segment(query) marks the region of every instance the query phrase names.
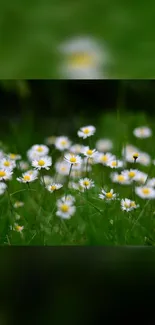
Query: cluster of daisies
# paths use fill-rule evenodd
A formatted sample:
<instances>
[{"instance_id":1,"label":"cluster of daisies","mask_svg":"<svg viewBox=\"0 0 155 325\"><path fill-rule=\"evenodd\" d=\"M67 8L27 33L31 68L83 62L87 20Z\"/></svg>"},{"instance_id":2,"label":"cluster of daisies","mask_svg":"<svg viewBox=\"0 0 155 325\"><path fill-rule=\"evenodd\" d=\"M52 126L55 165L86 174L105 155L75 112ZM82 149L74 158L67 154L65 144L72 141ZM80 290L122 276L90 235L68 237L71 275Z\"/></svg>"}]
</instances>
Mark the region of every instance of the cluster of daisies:
<instances>
[{"instance_id":1,"label":"cluster of daisies","mask_svg":"<svg viewBox=\"0 0 155 325\"><path fill-rule=\"evenodd\" d=\"M65 219L69 219L76 213L76 200L74 196L68 193L70 189L80 192L86 192L95 187L95 181L90 177L94 164L99 164L110 172L109 176L112 182L124 185L132 185L135 194L143 199L155 199L155 178L149 178L149 175L138 169L137 166L142 165L146 166L151 165L155 165L155 160L152 160L148 153L143 152L138 148L132 145L127 144L123 147L121 157L117 157L111 152L113 148L113 142L109 139L99 139L94 148L87 145L77 143L73 144L67 136L62 136L56 137L52 136L45 139L45 144L34 144L27 152L27 160L22 160L22 155L11 153L6 154L2 149L0 152L0 195L3 195L8 188L7 181L11 180L14 174L14 170L17 169L21 172L21 176L16 178L17 182L24 183L30 188L30 183L38 180L43 187L52 194L64 187L64 195L59 198L55 197L56 201L56 216ZM125 211L129 212L140 207L132 198L119 198L119 194L112 189L107 190L104 186L98 194L99 199L105 202L111 202L116 200L120 200L120 208ZM95 134L97 128L90 126L81 127L76 135L84 141ZM152 136L152 132L150 128L144 126L134 129L133 134L142 139ZM53 146L60 153L60 157L53 163L52 156L50 151ZM24 227L15 222L13 229L22 233ZM13 203L13 208L16 209L23 206L24 202L17 201ZM134 164L132 168L128 169L127 166L128 163ZM20 220L20 216L16 214L16 220ZM47 174L48 170L52 173Z\"/></svg>"}]
</instances>

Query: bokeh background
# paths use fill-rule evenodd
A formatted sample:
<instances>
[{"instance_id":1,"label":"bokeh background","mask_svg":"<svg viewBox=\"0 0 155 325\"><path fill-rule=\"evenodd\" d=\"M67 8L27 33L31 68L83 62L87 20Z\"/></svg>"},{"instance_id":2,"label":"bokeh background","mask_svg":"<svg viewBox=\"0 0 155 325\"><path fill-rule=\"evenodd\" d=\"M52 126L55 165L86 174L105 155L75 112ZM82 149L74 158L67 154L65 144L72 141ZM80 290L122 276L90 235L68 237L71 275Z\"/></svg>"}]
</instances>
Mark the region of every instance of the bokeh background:
<instances>
[{"instance_id":1,"label":"bokeh background","mask_svg":"<svg viewBox=\"0 0 155 325\"><path fill-rule=\"evenodd\" d=\"M61 44L67 41L74 40L77 36L82 37L89 37L94 39L98 42L103 45L103 57L106 50L108 59L105 64L107 77L112 78L155 78L155 63L154 20L155 6L153 0L148 0L147 3L139 0L135 1L133 0L126 2L122 0L106 0L102 1L82 0L77 1L67 0L37 0L31 0L24 1L16 0L12 3L2 0L0 14L0 77L4 79L23 78L29 79L34 78L56 78L63 77L63 73L59 75L58 71L64 56L58 51ZM105 71L103 66L103 76Z\"/></svg>"}]
</instances>

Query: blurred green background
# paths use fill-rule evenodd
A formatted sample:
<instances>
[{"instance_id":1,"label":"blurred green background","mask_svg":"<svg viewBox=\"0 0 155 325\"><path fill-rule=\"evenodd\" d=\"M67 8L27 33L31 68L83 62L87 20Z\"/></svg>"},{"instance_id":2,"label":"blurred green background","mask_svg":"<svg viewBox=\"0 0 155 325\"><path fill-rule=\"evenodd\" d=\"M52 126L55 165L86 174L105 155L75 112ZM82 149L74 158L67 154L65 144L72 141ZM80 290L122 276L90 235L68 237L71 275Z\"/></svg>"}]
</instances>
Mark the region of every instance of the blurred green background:
<instances>
[{"instance_id":1,"label":"blurred green background","mask_svg":"<svg viewBox=\"0 0 155 325\"><path fill-rule=\"evenodd\" d=\"M137 0L133 0L126 2L122 0L98 0L94 1L90 0L80 0L76 1L70 0L29 0L25 1L15 0L13 2L1 0L0 13L0 75L2 79L43 78L58 78L57 70L61 59L59 56L57 49L60 44L66 40L81 35L88 35L102 42L106 47L111 59L107 72L109 78L155 78L155 57L154 24L155 4L153 0L143 1Z\"/></svg>"}]
</instances>

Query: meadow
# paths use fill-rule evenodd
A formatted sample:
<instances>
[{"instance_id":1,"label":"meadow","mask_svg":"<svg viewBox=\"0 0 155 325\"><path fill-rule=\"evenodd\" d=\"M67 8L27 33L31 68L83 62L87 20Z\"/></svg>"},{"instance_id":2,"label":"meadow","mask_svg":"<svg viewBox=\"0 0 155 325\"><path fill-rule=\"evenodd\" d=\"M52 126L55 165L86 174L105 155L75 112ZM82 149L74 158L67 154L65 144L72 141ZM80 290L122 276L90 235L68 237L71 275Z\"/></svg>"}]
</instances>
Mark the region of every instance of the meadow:
<instances>
[{"instance_id":1,"label":"meadow","mask_svg":"<svg viewBox=\"0 0 155 325\"><path fill-rule=\"evenodd\" d=\"M8 132L1 134L0 169L0 245L9 245L112 245L153 246L155 242L155 149L154 120L142 113L135 113L118 110L117 112L103 114L100 118L92 120L85 120L79 119L74 126L65 133L59 127L59 120L52 128L52 121L48 121L48 128L41 120L42 127L38 133L34 132L31 123L25 122L11 122Z\"/></svg>"}]
</instances>

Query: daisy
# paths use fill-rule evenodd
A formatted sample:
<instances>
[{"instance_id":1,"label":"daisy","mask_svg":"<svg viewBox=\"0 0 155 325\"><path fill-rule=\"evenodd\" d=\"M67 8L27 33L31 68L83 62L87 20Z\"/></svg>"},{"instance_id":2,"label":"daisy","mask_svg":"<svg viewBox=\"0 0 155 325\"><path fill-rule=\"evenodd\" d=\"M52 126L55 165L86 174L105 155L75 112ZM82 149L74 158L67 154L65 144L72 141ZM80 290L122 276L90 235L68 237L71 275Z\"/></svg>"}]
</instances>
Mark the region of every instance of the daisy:
<instances>
[{"instance_id":1,"label":"daisy","mask_svg":"<svg viewBox=\"0 0 155 325\"><path fill-rule=\"evenodd\" d=\"M106 165L113 169L114 167L114 169L123 167L123 161L119 160L112 160Z\"/></svg>"},{"instance_id":2,"label":"daisy","mask_svg":"<svg viewBox=\"0 0 155 325\"><path fill-rule=\"evenodd\" d=\"M135 189L135 193L140 197L144 199L154 199L155 197L155 189L151 188L153 187L143 186L139 186L141 187L136 187Z\"/></svg>"},{"instance_id":3,"label":"daisy","mask_svg":"<svg viewBox=\"0 0 155 325\"><path fill-rule=\"evenodd\" d=\"M150 178L152 179L148 179L146 186L149 187L155 187L155 178Z\"/></svg>"},{"instance_id":4,"label":"daisy","mask_svg":"<svg viewBox=\"0 0 155 325\"><path fill-rule=\"evenodd\" d=\"M43 177L44 181L44 184L47 186L53 183L53 178L52 177L48 175L44 175Z\"/></svg>"},{"instance_id":5,"label":"daisy","mask_svg":"<svg viewBox=\"0 0 155 325\"><path fill-rule=\"evenodd\" d=\"M10 158L12 160L20 160L22 158L21 155L19 155L14 153L10 153L7 155L9 159Z\"/></svg>"},{"instance_id":6,"label":"daisy","mask_svg":"<svg viewBox=\"0 0 155 325\"><path fill-rule=\"evenodd\" d=\"M90 188L94 187L94 181L90 180L92 179L86 178L82 178L84 179L80 179L79 182L80 186L85 189L90 189Z\"/></svg>"},{"instance_id":7,"label":"daisy","mask_svg":"<svg viewBox=\"0 0 155 325\"><path fill-rule=\"evenodd\" d=\"M41 144L35 144L37 145L33 145L30 149L31 152L37 155L39 156L37 157L40 157L47 156L49 152L49 148L45 145Z\"/></svg>"},{"instance_id":8,"label":"daisy","mask_svg":"<svg viewBox=\"0 0 155 325\"><path fill-rule=\"evenodd\" d=\"M66 162L70 163L72 165L77 164L81 164L82 160L80 156L78 155L76 155L68 153L69 154L66 154L64 158Z\"/></svg>"},{"instance_id":9,"label":"daisy","mask_svg":"<svg viewBox=\"0 0 155 325\"><path fill-rule=\"evenodd\" d=\"M133 134L137 137L142 139L147 138L151 136L152 136L152 130L149 128L145 126L141 126L141 127L136 128L133 130Z\"/></svg>"},{"instance_id":10,"label":"daisy","mask_svg":"<svg viewBox=\"0 0 155 325\"><path fill-rule=\"evenodd\" d=\"M25 170L29 169L29 163L26 161L20 161L19 164L19 169L23 171L27 171ZM17 165L17 167L18 167L18 166Z\"/></svg>"},{"instance_id":11,"label":"daisy","mask_svg":"<svg viewBox=\"0 0 155 325\"><path fill-rule=\"evenodd\" d=\"M112 181L116 183L118 183L123 185L127 185L131 183L131 182L128 177L129 176L121 174L115 173L111 173L111 174L110 176Z\"/></svg>"},{"instance_id":12,"label":"daisy","mask_svg":"<svg viewBox=\"0 0 155 325\"><path fill-rule=\"evenodd\" d=\"M60 161L60 162L58 161L55 165L56 172L61 175L65 176L69 174L70 167L68 163L65 161Z\"/></svg>"},{"instance_id":13,"label":"daisy","mask_svg":"<svg viewBox=\"0 0 155 325\"><path fill-rule=\"evenodd\" d=\"M137 160L139 156L140 150L134 146L130 144L126 145L125 147L123 147L122 151L122 155L127 162L131 162L132 163L136 161L134 160Z\"/></svg>"},{"instance_id":14,"label":"daisy","mask_svg":"<svg viewBox=\"0 0 155 325\"><path fill-rule=\"evenodd\" d=\"M98 163L100 163L105 166L108 166L109 163L112 163L110 162L116 160L116 157L110 153L108 152L106 153L98 153L95 158L95 161Z\"/></svg>"},{"instance_id":15,"label":"daisy","mask_svg":"<svg viewBox=\"0 0 155 325\"><path fill-rule=\"evenodd\" d=\"M77 154L79 154L83 152L84 146L80 144L75 144L71 146L70 149L70 153Z\"/></svg>"},{"instance_id":16,"label":"daisy","mask_svg":"<svg viewBox=\"0 0 155 325\"><path fill-rule=\"evenodd\" d=\"M62 151L67 150L70 148L71 144L71 142L68 137L64 136L59 136L61 137L57 137L55 141L55 146L58 150Z\"/></svg>"},{"instance_id":17,"label":"daisy","mask_svg":"<svg viewBox=\"0 0 155 325\"><path fill-rule=\"evenodd\" d=\"M139 183L143 185L143 183L144 185L148 177L148 174L145 173L140 171L137 171L136 175L134 180Z\"/></svg>"},{"instance_id":18,"label":"daisy","mask_svg":"<svg viewBox=\"0 0 155 325\"><path fill-rule=\"evenodd\" d=\"M25 226L21 226L15 223L13 229L13 230L21 233L23 231L24 227Z\"/></svg>"},{"instance_id":19,"label":"daisy","mask_svg":"<svg viewBox=\"0 0 155 325\"><path fill-rule=\"evenodd\" d=\"M57 209L56 215L62 218L63 219L70 219L71 217L72 216L73 216L76 210L76 207L72 205L71 204L70 202L66 200L64 201L58 200L57 203L58 211Z\"/></svg>"},{"instance_id":20,"label":"daisy","mask_svg":"<svg viewBox=\"0 0 155 325\"><path fill-rule=\"evenodd\" d=\"M97 154L96 149L90 149L89 146L87 146L83 148L82 152L84 155L85 156L88 158L94 158L96 154Z\"/></svg>"},{"instance_id":21,"label":"daisy","mask_svg":"<svg viewBox=\"0 0 155 325\"><path fill-rule=\"evenodd\" d=\"M7 187L7 186L4 182L0 182L0 195L3 195Z\"/></svg>"},{"instance_id":22,"label":"daisy","mask_svg":"<svg viewBox=\"0 0 155 325\"><path fill-rule=\"evenodd\" d=\"M37 169L39 170L44 169L49 170L52 164L52 158L48 156L43 156L45 157L41 157L33 161L32 162L32 166Z\"/></svg>"},{"instance_id":23,"label":"daisy","mask_svg":"<svg viewBox=\"0 0 155 325\"><path fill-rule=\"evenodd\" d=\"M13 208L18 208L24 206L24 202L20 201L16 201L13 206L15 207Z\"/></svg>"},{"instance_id":24,"label":"daisy","mask_svg":"<svg viewBox=\"0 0 155 325\"><path fill-rule=\"evenodd\" d=\"M113 144L111 140L109 139L99 139L96 143L96 147L99 152L107 152L113 148Z\"/></svg>"},{"instance_id":25,"label":"daisy","mask_svg":"<svg viewBox=\"0 0 155 325\"><path fill-rule=\"evenodd\" d=\"M136 205L135 201L133 201L127 198L123 199L121 201L121 208L124 212L125 211L129 212L139 207L139 205Z\"/></svg>"},{"instance_id":26,"label":"daisy","mask_svg":"<svg viewBox=\"0 0 155 325\"><path fill-rule=\"evenodd\" d=\"M113 189L112 189L108 192L107 192L102 189L102 194L99 194L99 198L102 199L104 199L108 201L115 200L116 198L116 194L115 194Z\"/></svg>"},{"instance_id":27,"label":"daisy","mask_svg":"<svg viewBox=\"0 0 155 325\"><path fill-rule=\"evenodd\" d=\"M151 160L150 155L144 152L141 152L139 155L138 159L138 163L140 163L142 165L147 166L151 164Z\"/></svg>"},{"instance_id":28,"label":"daisy","mask_svg":"<svg viewBox=\"0 0 155 325\"><path fill-rule=\"evenodd\" d=\"M17 180L18 181L23 183L27 183L35 181L37 178L37 177L36 173L30 173L29 171L24 173L23 172L22 177L18 177Z\"/></svg>"},{"instance_id":29,"label":"daisy","mask_svg":"<svg viewBox=\"0 0 155 325\"><path fill-rule=\"evenodd\" d=\"M10 180L12 178L12 174L13 174L12 170L8 169L0 168L0 181L3 180L1 181L6 180Z\"/></svg>"},{"instance_id":30,"label":"daisy","mask_svg":"<svg viewBox=\"0 0 155 325\"><path fill-rule=\"evenodd\" d=\"M131 179L131 181L136 179L137 174L139 171L135 169L129 169L131 170L126 170L122 171L122 173L121 174L128 178L130 181Z\"/></svg>"},{"instance_id":31,"label":"daisy","mask_svg":"<svg viewBox=\"0 0 155 325\"><path fill-rule=\"evenodd\" d=\"M8 158L2 158L2 160L0 162L0 168L9 169L11 170L15 168L16 166L16 165L15 161Z\"/></svg>"},{"instance_id":32,"label":"daisy","mask_svg":"<svg viewBox=\"0 0 155 325\"><path fill-rule=\"evenodd\" d=\"M105 47L93 38L89 36L78 36L74 38L69 40L68 40L60 45L59 50L62 55L63 55L63 59L61 63L59 68L60 76L71 79L98 79L103 78L102 70L103 66L106 67L109 55L107 55Z\"/></svg>"},{"instance_id":33,"label":"daisy","mask_svg":"<svg viewBox=\"0 0 155 325\"><path fill-rule=\"evenodd\" d=\"M61 201L64 202L68 201L67 202L67 203L72 205L75 201L75 197L71 195L69 195L61 197Z\"/></svg>"},{"instance_id":34,"label":"daisy","mask_svg":"<svg viewBox=\"0 0 155 325\"><path fill-rule=\"evenodd\" d=\"M94 134L96 130L97 129L93 126L84 126L86 127L81 127L79 131L77 132L78 136L84 138L82 139L86 139L86 138L91 136L94 135Z\"/></svg>"},{"instance_id":35,"label":"daisy","mask_svg":"<svg viewBox=\"0 0 155 325\"><path fill-rule=\"evenodd\" d=\"M62 184L58 184L54 183L52 184L47 186L47 190L52 193L57 190L58 190L64 186Z\"/></svg>"}]
</instances>

